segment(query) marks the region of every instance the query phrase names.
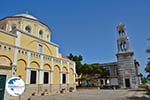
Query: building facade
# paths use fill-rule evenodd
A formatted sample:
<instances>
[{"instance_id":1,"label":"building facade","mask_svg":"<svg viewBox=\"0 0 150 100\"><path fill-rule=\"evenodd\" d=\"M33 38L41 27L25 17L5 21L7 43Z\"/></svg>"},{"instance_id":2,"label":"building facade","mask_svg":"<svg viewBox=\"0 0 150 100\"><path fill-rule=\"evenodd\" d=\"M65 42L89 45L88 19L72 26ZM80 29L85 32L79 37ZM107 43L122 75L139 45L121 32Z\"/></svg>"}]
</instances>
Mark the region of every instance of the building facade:
<instances>
[{"instance_id":1,"label":"building facade","mask_svg":"<svg viewBox=\"0 0 150 100\"><path fill-rule=\"evenodd\" d=\"M20 98L11 96L6 92L5 85L6 81L10 78L14 76L17 76L22 78L25 83L26 87L24 93L20 96L21 100L26 100L30 98L31 96L36 95L45 95L55 93L59 93L62 89L66 91L71 87L76 88L75 83L75 77L76 71L74 62L62 56L59 52L59 46L56 44L51 42L51 29L46 25L42 22L36 18L28 14L18 14L20 15L10 16L6 17L0 20L0 95L0 99L3 100L16 100Z\"/></svg>"},{"instance_id":2,"label":"building facade","mask_svg":"<svg viewBox=\"0 0 150 100\"><path fill-rule=\"evenodd\" d=\"M117 62L112 62L108 63L100 64L100 67L104 67L106 71L107 75L107 78L105 78L98 80L100 85L104 85L119 86L122 88L138 88L139 82L140 81L138 76L139 74L139 70L138 72L139 67L139 63L134 59L134 53L130 48L130 44L129 40L127 36L126 29L125 25L120 23L120 24L117 25L117 33L118 31L117 43L118 51L116 55L117 59Z\"/></svg>"}]
</instances>

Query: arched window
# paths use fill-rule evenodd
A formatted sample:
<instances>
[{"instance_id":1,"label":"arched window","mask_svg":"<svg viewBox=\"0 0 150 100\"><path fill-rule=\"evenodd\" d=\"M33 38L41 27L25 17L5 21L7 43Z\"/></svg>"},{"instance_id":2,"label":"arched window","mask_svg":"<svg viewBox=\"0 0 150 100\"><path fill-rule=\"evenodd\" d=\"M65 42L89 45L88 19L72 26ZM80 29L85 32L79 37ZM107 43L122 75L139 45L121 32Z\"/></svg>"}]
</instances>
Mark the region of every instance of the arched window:
<instances>
[{"instance_id":1,"label":"arched window","mask_svg":"<svg viewBox=\"0 0 150 100\"><path fill-rule=\"evenodd\" d=\"M47 40L49 40L49 33L47 36Z\"/></svg>"},{"instance_id":2,"label":"arched window","mask_svg":"<svg viewBox=\"0 0 150 100\"><path fill-rule=\"evenodd\" d=\"M5 30L5 26L3 24L2 26L1 24L0 29Z\"/></svg>"},{"instance_id":3,"label":"arched window","mask_svg":"<svg viewBox=\"0 0 150 100\"><path fill-rule=\"evenodd\" d=\"M43 31L41 29L39 32L39 38L41 38L42 40L43 36Z\"/></svg>"},{"instance_id":4,"label":"arched window","mask_svg":"<svg viewBox=\"0 0 150 100\"><path fill-rule=\"evenodd\" d=\"M26 26L25 29L26 32L31 33L31 27L30 26Z\"/></svg>"},{"instance_id":5,"label":"arched window","mask_svg":"<svg viewBox=\"0 0 150 100\"><path fill-rule=\"evenodd\" d=\"M126 42L122 42L120 45L121 49L121 51L126 51L127 50L127 46Z\"/></svg>"},{"instance_id":6,"label":"arched window","mask_svg":"<svg viewBox=\"0 0 150 100\"><path fill-rule=\"evenodd\" d=\"M12 24L11 26L11 30L10 31L14 30L15 28L16 30L16 24Z\"/></svg>"}]
</instances>

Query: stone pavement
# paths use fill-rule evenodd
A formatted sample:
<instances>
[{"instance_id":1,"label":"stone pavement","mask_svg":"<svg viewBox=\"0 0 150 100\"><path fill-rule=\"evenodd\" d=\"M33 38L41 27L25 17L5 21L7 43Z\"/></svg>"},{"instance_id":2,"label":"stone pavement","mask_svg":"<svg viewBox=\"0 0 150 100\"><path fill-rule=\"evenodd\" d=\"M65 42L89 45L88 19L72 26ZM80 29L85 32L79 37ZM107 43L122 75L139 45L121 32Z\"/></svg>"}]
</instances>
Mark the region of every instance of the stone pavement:
<instances>
[{"instance_id":1,"label":"stone pavement","mask_svg":"<svg viewBox=\"0 0 150 100\"><path fill-rule=\"evenodd\" d=\"M145 94L146 92L147 91L139 90L122 90L124 89L116 90L104 90L90 89L92 90L84 89L80 89L75 92L69 93L59 94L43 96L35 96L30 99L33 100L148 100Z\"/></svg>"}]
</instances>

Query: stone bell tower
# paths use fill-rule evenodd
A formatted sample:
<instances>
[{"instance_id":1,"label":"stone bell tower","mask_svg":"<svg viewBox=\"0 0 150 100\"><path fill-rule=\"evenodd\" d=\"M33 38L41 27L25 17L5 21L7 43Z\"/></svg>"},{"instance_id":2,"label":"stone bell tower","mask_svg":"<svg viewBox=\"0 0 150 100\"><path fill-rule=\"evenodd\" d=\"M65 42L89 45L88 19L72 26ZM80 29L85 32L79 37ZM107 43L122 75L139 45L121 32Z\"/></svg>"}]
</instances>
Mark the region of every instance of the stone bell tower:
<instances>
[{"instance_id":1,"label":"stone bell tower","mask_svg":"<svg viewBox=\"0 0 150 100\"><path fill-rule=\"evenodd\" d=\"M118 81L122 89L123 88L137 88L138 86L138 82L136 74L135 64L133 56L134 56L134 53L131 51L130 46L129 40L127 36L125 24L124 24L121 23L117 25L117 30L118 34L117 43L118 51L116 55L117 57L118 70L119 76L118 75L119 79Z\"/></svg>"}]
</instances>

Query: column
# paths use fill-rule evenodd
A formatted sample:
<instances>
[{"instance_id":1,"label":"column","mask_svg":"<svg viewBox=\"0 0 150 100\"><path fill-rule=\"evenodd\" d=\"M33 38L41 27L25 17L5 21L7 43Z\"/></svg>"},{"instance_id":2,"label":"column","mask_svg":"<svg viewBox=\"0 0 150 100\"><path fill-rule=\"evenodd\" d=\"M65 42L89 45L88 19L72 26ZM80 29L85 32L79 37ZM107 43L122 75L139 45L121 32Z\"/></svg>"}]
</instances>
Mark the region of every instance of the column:
<instances>
[{"instance_id":1,"label":"column","mask_svg":"<svg viewBox=\"0 0 150 100\"><path fill-rule=\"evenodd\" d=\"M48 84L52 83L51 82L51 70L48 75L49 79L48 80Z\"/></svg>"},{"instance_id":2,"label":"column","mask_svg":"<svg viewBox=\"0 0 150 100\"><path fill-rule=\"evenodd\" d=\"M52 63L51 68L52 66L52 71L50 73L50 84L53 84L53 79L54 67L53 58L51 58L51 65Z\"/></svg>"},{"instance_id":3,"label":"column","mask_svg":"<svg viewBox=\"0 0 150 100\"><path fill-rule=\"evenodd\" d=\"M50 79L50 92L54 91L53 90L53 80L54 76L53 78L54 70L54 65L53 58L51 58L51 66Z\"/></svg>"},{"instance_id":4,"label":"column","mask_svg":"<svg viewBox=\"0 0 150 100\"><path fill-rule=\"evenodd\" d=\"M125 79L123 75L123 88L126 88L125 83Z\"/></svg>"},{"instance_id":5,"label":"column","mask_svg":"<svg viewBox=\"0 0 150 100\"><path fill-rule=\"evenodd\" d=\"M40 72L39 70L40 74L38 75L40 75L39 80L39 84L43 84L43 55L41 55L40 62Z\"/></svg>"},{"instance_id":6,"label":"column","mask_svg":"<svg viewBox=\"0 0 150 100\"><path fill-rule=\"evenodd\" d=\"M73 63L74 69L74 82L75 84L76 76L76 67L75 63Z\"/></svg>"},{"instance_id":7,"label":"column","mask_svg":"<svg viewBox=\"0 0 150 100\"><path fill-rule=\"evenodd\" d=\"M8 32L10 30L9 27L8 22L6 25L6 31Z\"/></svg>"},{"instance_id":8,"label":"column","mask_svg":"<svg viewBox=\"0 0 150 100\"><path fill-rule=\"evenodd\" d=\"M60 84L62 84L62 61L61 59L60 70Z\"/></svg>"},{"instance_id":9,"label":"column","mask_svg":"<svg viewBox=\"0 0 150 100\"><path fill-rule=\"evenodd\" d=\"M105 80L106 79L102 79L103 81L103 85L106 85Z\"/></svg>"},{"instance_id":10,"label":"column","mask_svg":"<svg viewBox=\"0 0 150 100\"><path fill-rule=\"evenodd\" d=\"M67 84L71 83L70 82L70 65L68 61L67 63L68 68L67 77Z\"/></svg>"},{"instance_id":11,"label":"column","mask_svg":"<svg viewBox=\"0 0 150 100\"><path fill-rule=\"evenodd\" d=\"M12 76L16 76L16 73L17 61L18 49L16 47L14 51L14 56L12 68ZM15 43L16 41L15 46L20 47L20 33L21 32L17 31L16 32L17 37Z\"/></svg>"},{"instance_id":12,"label":"column","mask_svg":"<svg viewBox=\"0 0 150 100\"><path fill-rule=\"evenodd\" d=\"M27 53L28 59L27 57L27 62L26 75L26 84L30 84L30 71L29 67L30 69L30 64L31 52L29 52Z\"/></svg>"},{"instance_id":13,"label":"column","mask_svg":"<svg viewBox=\"0 0 150 100\"><path fill-rule=\"evenodd\" d=\"M59 57L59 50L57 46L56 49L56 57Z\"/></svg>"}]
</instances>

